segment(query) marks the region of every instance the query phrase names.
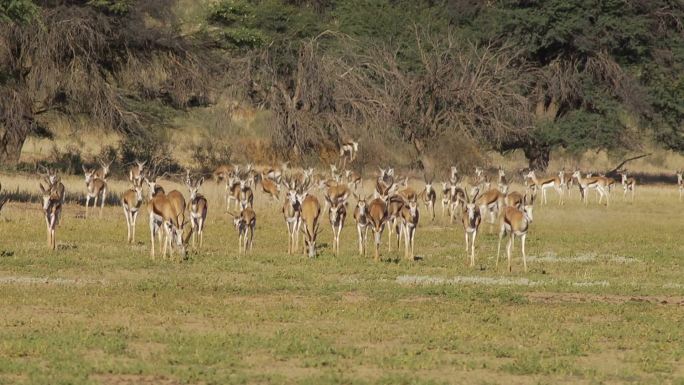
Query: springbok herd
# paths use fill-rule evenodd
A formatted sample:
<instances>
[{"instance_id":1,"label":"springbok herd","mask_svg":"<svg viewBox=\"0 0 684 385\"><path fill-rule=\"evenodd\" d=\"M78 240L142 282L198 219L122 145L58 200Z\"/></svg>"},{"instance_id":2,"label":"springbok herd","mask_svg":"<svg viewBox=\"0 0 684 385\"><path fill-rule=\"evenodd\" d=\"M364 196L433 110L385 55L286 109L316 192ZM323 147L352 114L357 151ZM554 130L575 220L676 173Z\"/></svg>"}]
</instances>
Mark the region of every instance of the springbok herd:
<instances>
[{"instance_id":1,"label":"springbok herd","mask_svg":"<svg viewBox=\"0 0 684 385\"><path fill-rule=\"evenodd\" d=\"M288 255L302 251L310 257L316 257L316 239L321 230L321 202L315 193L321 191L333 236L332 248L335 255L339 253L341 232L348 214L349 200L353 195L355 202L352 214L356 223L359 255L366 255L367 234L369 227L373 235L374 259L379 260L382 233L387 229L388 251L391 251L394 235L397 249L404 238L404 258L413 261L416 230L420 219L419 206L424 206L431 220L435 220L435 206L438 194L431 178L424 178L424 187L419 191L408 185L409 177L399 178L393 168L380 169L372 194L357 193L363 178L355 172L331 166L329 174L315 173L313 169L291 170L284 163L281 168L248 166L219 166L212 174L214 181L225 184L225 206L238 233L239 254L247 253L252 247L257 218L254 206L254 190L259 186L264 195L278 203L283 192L282 212L288 234ZM500 167L494 174L477 166L472 176L461 177L456 167L452 167L446 181L442 183L441 194L442 215L452 223L459 217L464 230L466 252L470 258L470 266L475 266L475 244L479 226L483 218L493 225L498 224L499 236L496 262L498 266L502 238L509 236L506 250L509 272L511 268L511 254L515 238L520 237L523 266L527 272L525 248L526 237L533 219L533 205L539 192L542 205L547 203L547 190L552 189L558 193L558 203L562 204L574 185L578 186L581 200L588 204L588 190L595 190L600 204L609 205L611 188L619 183L612 178L574 172L560 171L556 176L541 178L533 171L521 171L525 192L510 191L505 171ZM126 220L129 243L135 242L136 219L145 201L143 187L147 190L146 204L151 240L151 257L155 256L155 237L157 237L163 258L176 250L181 258L191 237L193 248L202 248L208 201L200 192L205 177L194 177L187 171L182 179L189 193L189 203L178 189L167 193L157 181L167 175L137 160L127 173L131 187L121 195L121 202ZM56 245L55 234L65 196L65 188L55 170L47 169L41 175L46 186L41 183L42 205L46 221L49 247L54 250ZM86 218L92 197L95 209L100 198L100 216L104 205L111 162L100 162L100 168L83 168L86 187ZM624 172L620 172L624 198L634 200L636 181ZM684 191L682 172L676 171L680 200ZM300 248L300 233L303 234L304 246Z\"/></svg>"}]
</instances>

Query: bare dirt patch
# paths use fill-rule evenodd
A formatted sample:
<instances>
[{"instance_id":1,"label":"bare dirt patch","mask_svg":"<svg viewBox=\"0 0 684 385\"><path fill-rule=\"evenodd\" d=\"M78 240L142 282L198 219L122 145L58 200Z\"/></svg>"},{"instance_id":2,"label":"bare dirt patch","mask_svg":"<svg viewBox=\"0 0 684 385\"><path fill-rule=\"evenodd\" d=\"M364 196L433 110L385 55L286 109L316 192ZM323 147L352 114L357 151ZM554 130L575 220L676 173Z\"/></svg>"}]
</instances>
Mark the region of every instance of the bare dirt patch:
<instances>
[{"instance_id":1,"label":"bare dirt patch","mask_svg":"<svg viewBox=\"0 0 684 385\"><path fill-rule=\"evenodd\" d=\"M684 297L680 296L654 296L640 295L632 296L604 294L572 293L544 292L532 292L524 295L532 302L543 303L578 303L597 302L615 304L622 304L631 302L636 303L642 302L665 305L669 305L684 306Z\"/></svg>"},{"instance_id":2,"label":"bare dirt patch","mask_svg":"<svg viewBox=\"0 0 684 385\"><path fill-rule=\"evenodd\" d=\"M99 374L93 375L90 378L100 384L105 385L145 385L149 384L162 385L173 385L180 384L178 381L161 376L147 375L117 374Z\"/></svg>"}]
</instances>

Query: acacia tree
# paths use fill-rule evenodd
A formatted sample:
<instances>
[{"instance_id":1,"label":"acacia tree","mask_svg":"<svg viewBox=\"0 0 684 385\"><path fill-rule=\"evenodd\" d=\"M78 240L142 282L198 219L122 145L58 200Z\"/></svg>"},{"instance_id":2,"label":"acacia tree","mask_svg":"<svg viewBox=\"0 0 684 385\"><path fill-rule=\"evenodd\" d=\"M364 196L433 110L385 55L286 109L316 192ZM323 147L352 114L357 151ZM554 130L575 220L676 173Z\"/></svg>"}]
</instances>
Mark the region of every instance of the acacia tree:
<instances>
[{"instance_id":1,"label":"acacia tree","mask_svg":"<svg viewBox=\"0 0 684 385\"><path fill-rule=\"evenodd\" d=\"M0 161L11 163L17 162L27 136L36 130L49 131L42 116L52 114L58 114L69 118L86 117L102 127L116 130L129 135L146 135L146 127L154 116L140 107L142 101L154 99L176 108L207 103L207 76L190 44L174 34L173 30L162 27L148 27L144 18L155 16L149 12L159 6L169 6L168 1L156 1L134 6L126 2L106 2L72 1L61 5L40 7L36 16L24 22L5 22L0 25L0 129Z\"/></svg>"}]
</instances>

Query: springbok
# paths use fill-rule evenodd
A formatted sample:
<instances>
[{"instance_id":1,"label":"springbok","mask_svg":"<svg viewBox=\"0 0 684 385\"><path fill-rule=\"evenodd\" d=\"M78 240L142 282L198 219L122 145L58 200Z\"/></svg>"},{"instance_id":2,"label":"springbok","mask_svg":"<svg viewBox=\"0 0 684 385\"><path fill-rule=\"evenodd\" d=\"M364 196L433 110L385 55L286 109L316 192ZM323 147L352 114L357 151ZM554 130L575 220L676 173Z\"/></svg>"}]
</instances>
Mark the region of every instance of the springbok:
<instances>
[{"instance_id":1,"label":"springbok","mask_svg":"<svg viewBox=\"0 0 684 385\"><path fill-rule=\"evenodd\" d=\"M504 202L504 206L512 206L521 209L524 196L520 193L516 191L511 191L513 192L509 192L505 195Z\"/></svg>"},{"instance_id":2,"label":"springbok","mask_svg":"<svg viewBox=\"0 0 684 385\"><path fill-rule=\"evenodd\" d=\"M573 177L577 180L582 196L585 205L588 204L588 191L591 189L595 189L599 194L599 203L600 205L604 196L606 197L606 206L610 205L609 204L609 195L606 189L606 179L602 177L591 177L583 178L579 170L574 172Z\"/></svg>"},{"instance_id":3,"label":"springbok","mask_svg":"<svg viewBox=\"0 0 684 385\"><path fill-rule=\"evenodd\" d=\"M95 174L96 177L98 178L106 181L106 178L109 176L111 167L113 160L107 161L109 162L100 160L99 162L100 166L97 170Z\"/></svg>"},{"instance_id":4,"label":"springbok","mask_svg":"<svg viewBox=\"0 0 684 385\"><path fill-rule=\"evenodd\" d=\"M367 202L371 199L372 195L364 198L364 197L353 194L357 202L353 215L357 225L357 231L359 246L359 255L364 256L366 255L366 248L367 230L370 223L369 215L368 210L368 204Z\"/></svg>"},{"instance_id":5,"label":"springbok","mask_svg":"<svg viewBox=\"0 0 684 385\"><path fill-rule=\"evenodd\" d=\"M436 192L433 187L433 179L429 179L425 178L425 186L423 190L419 195L422 199L427 209L431 214L431 220L434 221L435 217L435 212Z\"/></svg>"},{"instance_id":6,"label":"springbok","mask_svg":"<svg viewBox=\"0 0 684 385\"><path fill-rule=\"evenodd\" d=\"M301 219L303 226L304 238L308 256L313 259L316 255L316 239L319 232L319 220L321 208L318 199L312 194L305 193L301 196L298 196L298 199L301 203Z\"/></svg>"},{"instance_id":7,"label":"springbok","mask_svg":"<svg viewBox=\"0 0 684 385\"><path fill-rule=\"evenodd\" d=\"M55 251L56 247L56 228L59 222L62 206L62 199L60 196L58 191L54 189L55 185L47 188L43 187L42 183L39 184L42 194L42 208L45 216L47 227L47 237L48 247Z\"/></svg>"},{"instance_id":8,"label":"springbok","mask_svg":"<svg viewBox=\"0 0 684 385\"><path fill-rule=\"evenodd\" d=\"M61 177L57 173L57 171L51 168L44 168L47 172L41 175L48 186L49 191L50 190L59 197L61 203L65 203L65 186L61 181Z\"/></svg>"},{"instance_id":9,"label":"springbok","mask_svg":"<svg viewBox=\"0 0 684 385\"><path fill-rule=\"evenodd\" d=\"M342 228L343 228L347 213L347 194L335 200L331 199L327 194L325 198L329 206L328 213L333 235L333 252L336 256L339 255L340 236Z\"/></svg>"},{"instance_id":10,"label":"springbok","mask_svg":"<svg viewBox=\"0 0 684 385\"><path fill-rule=\"evenodd\" d=\"M382 233L386 224L388 215L386 202L381 198L379 197L374 199L370 202L368 211L371 228L374 234L374 258L377 262L379 259L379 252Z\"/></svg>"},{"instance_id":11,"label":"springbok","mask_svg":"<svg viewBox=\"0 0 684 385\"><path fill-rule=\"evenodd\" d=\"M253 191L251 187L251 179L249 179L248 174L239 180L239 193L238 197L240 202L246 201L249 205L253 207L254 195Z\"/></svg>"},{"instance_id":12,"label":"springbok","mask_svg":"<svg viewBox=\"0 0 684 385\"><path fill-rule=\"evenodd\" d=\"M392 195L386 199L387 214L388 236L388 252L391 252L392 234L396 234L397 244L397 248L398 248L403 234L402 229L401 216L401 212L406 202L404 198L399 195Z\"/></svg>"},{"instance_id":13,"label":"springbok","mask_svg":"<svg viewBox=\"0 0 684 385\"><path fill-rule=\"evenodd\" d=\"M261 186L264 193L270 196L276 203L279 199L279 195L280 191L278 183L263 173L259 173L257 179Z\"/></svg>"},{"instance_id":14,"label":"springbok","mask_svg":"<svg viewBox=\"0 0 684 385\"><path fill-rule=\"evenodd\" d=\"M341 144L340 149L340 159L342 162L342 168L345 169L348 159L349 163L354 161L359 150L359 142L351 140L347 140Z\"/></svg>"},{"instance_id":15,"label":"springbok","mask_svg":"<svg viewBox=\"0 0 684 385\"><path fill-rule=\"evenodd\" d=\"M284 204L282 210L288 232L288 254L296 253L299 248L299 231L301 224L301 204L298 199L297 192L294 185L286 178L283 183L287 190Z\"/></svg>"},{"instance_id":16,"label":"springbok","mask_svg":"<svg viewBox=\"0 0 684 385\"><path fill-rule=\"evenodd\" d=\"M82 166L85 176L85 181L87 189L86 199L85 216L87 219L90 199L94 197L94 203L93 207L96 208L97 207L98 197L102 196L101 197L101 204L99 214L100 218L102 215L102 211L106 200L107 184L105 180L101 179L96 176L96 170L93 169L89 170Z\"/></svg>"},{"instance_id":17,"label":"springbok","mask_svg":"<svg viewBox=\"0 0 684 385\"><path fill-rule=\"evenodd\" d=\"M516 235L521 238L521 246L524 269L527 273L525 246L526 238L529 227L533 220L533 205L534 197L529 202L526 195L523 199L523 206L522 210L512 206L506 206L500 218L500 228L497 252L496 266L498 267L498 263L499 259L501 242L504 236L508 233L509 237L507 248L508 270L512 272L511 261L511 254Z\"/></svg>"},{"instance_id":18,"label":"springbok","mask_svg":"<svg viewBox=\"0 0 684 385\"><path fill-rule=\"evenodd\" d=\"M627 172L626 170L619 173L621 177L621 183L623 187L624 190L623 195L623 199L627 199L626 198L628 191L631 191L631 199L632 203L634 200L634 196L635 192L636 182L635 178L631 177L628 177Z\"/></svg>"},{"instance_id":19,"label":"springbok","mask_svg":"<svg viewBox=\"0 0 684 385\"><path fill-rule=\"evenodd\" d=\"M504 205L504 202L507 191L500 191L497 189L491 189L480 195L474 203L479 207L481 216L489 215L490 231L492 231L491 227L496 223L496 218ZM507 185L503 187L507 189ZM476 193L471 194L476 196Z\"/></svg>"},{"instance_id":20,"label":"springbok","mask_svg":"<svg viewBox=\"0 0 684 385\"><path fill-rule=\"evenodd\" d=\"M405 259L413 261L415 258L414 248L415 244L415 235L419 220L419 214L418 205L416 199L412 199L403 205L400 213L402 225L401 227L404 234L405 248Z\"/></svg>"},{"instance_id":21,"label":"springbok","mask_svg":"<svg viewBox=\"0 0 684 385\"><path fill-rule=\"evenodd\" d=\"M159 191L149 200L147 205L149 216L151 247L151 257L155 258L155 236L159 237L160 247L163 237L164 241L162 252L162 258L166 257L168 249L175 245L179 248L181 257L185 256L185 246L187 239L183 239L183 231L185 223L178 220L185 215L180 211L181 203L178 199L179 192L174 190L167 195L163 191ZM182 205L184 210L185 203L183 199ZM163 228L164 233L160 232ZM188 237L193 235L189 233Z\"/></svg>"},{"instance_id":22,"label":"springbok","mask_svg":"<svg viewBox=\"0 0 684 385\"><path fill-rule=\"evenodd\" d=\"M545 206L547 203L547 199L546 190L550 188L555 189L559 196L559 205L562 205L564 203L563 199L563 195L564 195L559 176L547 178L541 180L537 179L536 175L534 170L531 170L527 175L534 183L536 187L537 186L541 189L542 197L542 202Z\"/></svg>"},{"instance_id":23,"label":"springbok","mask_svg":"<svg viewBox=\"0 0 684 385\"><path fill-rule=\"evenodd\" d=\"M121 199L127 225L127 240L129 244L135 242L135 233L137 217L143 201L143 197L142 180L139 178L137 184L132 186L133 187L124 192Z\"/></svg>"},{"instance_id":24,"label":"springbok","mask_svg":"<svg viewBox=\"0 0 684 385\"><path fill-rule=\"evenodd\" d=\"M238 245L239 249L238 254L246 254L248 250L252 251L253 240L256 224L256 214L250 204L246 201L240 201L241 209L240 213L236 215L228 213L234 217L233 222L235 227L238 232Z\"/></svg>"},{"instance_id":25,"label":"springbok","mask_svg":"<svg viewBox=\"0 0 684 385\"><path fill-rule=\"evenodd\" d=\"M462 219L462 224L464 228L465 242L466 253L470 252L470 267L474 267L475 263L475 243L477 234L481 221L481 216L480 209L476 203L479 190L475 190L472 199L469 199L466 191L463 201ZM471 243L469 237L469 233L472 238Z\"/></svg>"},{"instance_id":26,"label":"springbok","mask_svg":"<svg viewBox=\"0 0 684 385\"><path fill-rule=\"evenodd\" d=\"M136 185L137 184L143 179L144 175L144 167L146 163L146 161L141 162L137 160L135 160L135 165L132 166L129 170L129 180L132 184Z\"/></svg>"},{"instance_id":27,"label":"springbok","mask_svg":"<svg viewBox=\"0 0 684 385\"><path fill-rule=\"evenodd\" d=\"M192 247L195 248L197 237L200 250L203 245L203 232L206 220L208 205L208 201L203 195L198 192L204 181L204 177L201 177L200 179L193 183L190 177L186 184L190 194L190 223L193 230L192 235Z\"/></svg>"}]
</instances>

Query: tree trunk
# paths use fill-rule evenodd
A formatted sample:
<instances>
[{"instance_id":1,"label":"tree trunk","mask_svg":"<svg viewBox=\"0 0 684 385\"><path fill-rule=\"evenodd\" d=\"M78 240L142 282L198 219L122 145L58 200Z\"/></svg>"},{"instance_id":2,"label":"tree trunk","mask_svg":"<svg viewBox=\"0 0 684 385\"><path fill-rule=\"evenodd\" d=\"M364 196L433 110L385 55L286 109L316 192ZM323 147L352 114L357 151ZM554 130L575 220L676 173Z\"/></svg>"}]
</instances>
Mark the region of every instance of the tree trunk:
<instances>
[{"instance_id":1,"label":"tree trunk","mask_svg":"<svg viewBox=\"0 0 684 385\"><path fill-rule=\"evenodd\" d=\"M533 170L545 171L548 166L549 161L550 157L550 146L545 144L534 143L527 145L524 149L524 153L528 161L529 168Z\"/></svg>"},{"instance_id":2,"label":"tree trunk","mask_svg":"<svg viewBox=\"0 0 684 385\"><path fill-rule=\"evenodd\" d=\"M22 149L29 132L28 126L22 125L18 127L7 127L0 140L0 163L13 165L19 162Z\"/></svg>"}]
</instances>

